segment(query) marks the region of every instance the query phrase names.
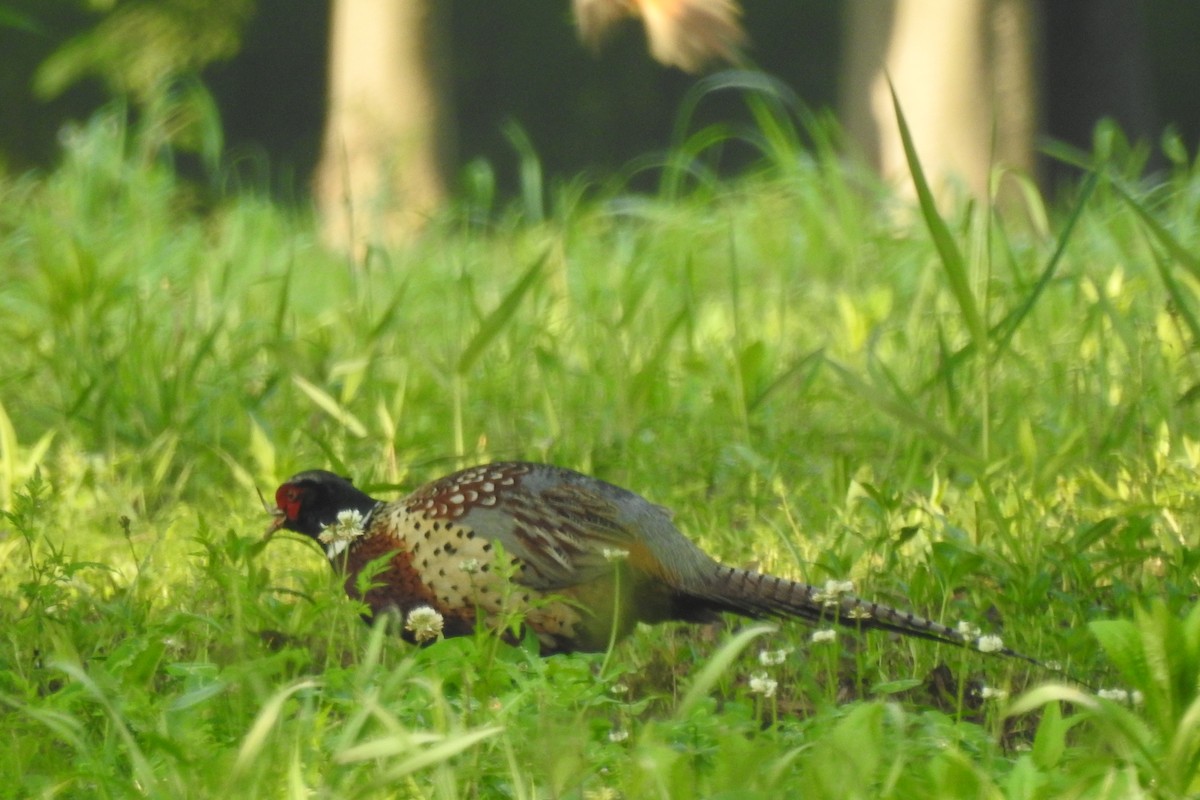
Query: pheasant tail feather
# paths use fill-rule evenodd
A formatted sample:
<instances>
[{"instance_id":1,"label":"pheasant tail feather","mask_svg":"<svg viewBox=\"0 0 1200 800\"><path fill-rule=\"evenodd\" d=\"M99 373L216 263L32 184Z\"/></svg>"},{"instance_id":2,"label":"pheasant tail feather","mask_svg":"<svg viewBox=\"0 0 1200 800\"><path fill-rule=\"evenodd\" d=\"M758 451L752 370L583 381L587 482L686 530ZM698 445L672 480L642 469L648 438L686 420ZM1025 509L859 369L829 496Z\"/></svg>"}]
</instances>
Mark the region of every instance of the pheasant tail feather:
<instances>
[{"instance_id":1,"label":"pheasant tail feather","mask_svg":"<svg viewBox=\"0 0 1200 800\"><path fill-rule=\"evenodd\" d=\"M999 637L971 635L913 613L852 595L852 586L847 582L830 581L821 587L740 568L721 566L709 594L724 609L756 617L773 616L798 618L817 624L835 624L850 628L885 630L905 635L1017 658L1041 667L1047 666L1038 660L1005 647Z\"/></svg>"}]
</instances>

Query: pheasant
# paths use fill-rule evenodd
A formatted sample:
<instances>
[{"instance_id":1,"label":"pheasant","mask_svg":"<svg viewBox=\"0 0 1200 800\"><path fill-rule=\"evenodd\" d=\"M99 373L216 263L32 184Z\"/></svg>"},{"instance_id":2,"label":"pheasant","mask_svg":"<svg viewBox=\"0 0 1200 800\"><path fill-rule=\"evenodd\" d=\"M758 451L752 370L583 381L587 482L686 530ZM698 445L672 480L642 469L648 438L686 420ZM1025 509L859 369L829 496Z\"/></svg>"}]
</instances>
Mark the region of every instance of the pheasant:
<instances>
[{"instance_id":1,"label":"pheasant","mask_svg":"<svg viewBox=\"0 0 1200 800\"><path fill-rule=\"evenodd\" d=\"M630 491L572 470L542 464L507 462L471 467L428 483L401 500L388 503L371 498L345 478L321 469L296 474L277 488L275 518L266 536L282 528L308 536L322 544L333 567L344 575L347 593L364 601L373 614L394 610L411 622L415 611L440 614L445 637L473 633L479 615L486 626L498 627L507 612L518 611L540 641L543 653L602 650L641 622L712 622L723 611L754 618L777 617L888 631L1019 658L1043 667L1037 660L1005 648L997 636L981 636L853 595L849 584L835 581L816 586L718 563L677 530L668 510ZM359 573L374 561L380 568L360 595ZM405 638L414 639L410 623Z\"/></svg>"},{"instance_id":2,"label":"pheasant","mask_svg":"<svg viewBox=\"0 0 1200 800\"><path fill-rule=\"evenodd\" d=\"M623 17L641 17L645 23L651 54L660 62L690 72L698 72L707 62L717 59L733 62L745 36L738 22L739 8L734 0L573 0L574 13L581 37L587 45L596 48L614 24Z\"/></svg>"}]
</instances>

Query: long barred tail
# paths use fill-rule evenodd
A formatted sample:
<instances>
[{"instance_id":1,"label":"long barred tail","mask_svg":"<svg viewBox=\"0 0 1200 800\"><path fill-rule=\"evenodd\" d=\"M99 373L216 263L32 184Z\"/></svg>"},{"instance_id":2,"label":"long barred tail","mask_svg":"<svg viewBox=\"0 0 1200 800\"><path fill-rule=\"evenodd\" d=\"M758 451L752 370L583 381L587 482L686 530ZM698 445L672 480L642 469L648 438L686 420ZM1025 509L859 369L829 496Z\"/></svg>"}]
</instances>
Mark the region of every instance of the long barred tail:
<instances>
[{"instance_id":1,"label":"long barred tail","mask_svg":"<svg viewBox=\"0 0 1200 800\"><path fill-rule=\"evenodd\" d=\"M1048 670L1053 669L1039 660L1007 648L998 636L967 633L906 611L863 599L852 594L853 588L849 582L829 581L823 586L815 586L752 571L721 565L704 598L726 610L754 617L771 616L795 617L817 624L837 624L848 628L878 629L1019 659Z\"/></svg>"}]
</instances>

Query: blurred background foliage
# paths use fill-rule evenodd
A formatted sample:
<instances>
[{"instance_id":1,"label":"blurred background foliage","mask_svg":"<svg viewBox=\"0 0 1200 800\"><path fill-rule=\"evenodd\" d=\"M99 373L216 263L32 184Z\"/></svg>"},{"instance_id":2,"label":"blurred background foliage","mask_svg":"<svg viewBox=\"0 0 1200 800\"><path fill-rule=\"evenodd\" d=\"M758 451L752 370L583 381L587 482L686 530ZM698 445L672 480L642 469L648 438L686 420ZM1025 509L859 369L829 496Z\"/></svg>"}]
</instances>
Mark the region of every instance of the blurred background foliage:
<instances>
[{"instance_id":1,"label":"blurred background foliage","mask_svg":"<svg viewBox=\"0 0 1200 800\"><path fill-rule=\"evenodd\" d=\"M325 0L8 0L0 5L0 50L6 55L0 90L5 123L0 130L0 169L12 172L53 164L64 123L83 120L114 97L127 102L160 130L148 139L195 153L210 167L223 147L233 169L222 174L286 200L304 199L319 153L325 94L330 3ZM631 24L596 57L577 42L567 2L451 0L452 99L461 165L481 159L496 168L501 188L514 189L519 167L505 123L518 123L549 175L610 174L638 157L670 147L675 116L694 78L659 66L647 56L641 31ZM1169 124L1189 143L1200 135L1200 100L1190 88L1200 80L1200 64L1194 56L1194 33L1200 29L1200 5L1188 0L1058 0L1038 4L1044 133L1087 150L1098 116L1113 116L1129 135L1153 140ZM748 4L745 17L754 64L792 89L810 109L836 105L841 52L846 45L844 4L815 0L761 0ZM702 102L697 122L746 116L737 93L711 93ZM1089 22L1117 10L1139 22L1139 38L1108 40ZM1140 86L1120 88L1107 76L1132 60L1147 67ZM757 154L723 153L725 163L737 167Z\"/></svg>"}]
</instances>

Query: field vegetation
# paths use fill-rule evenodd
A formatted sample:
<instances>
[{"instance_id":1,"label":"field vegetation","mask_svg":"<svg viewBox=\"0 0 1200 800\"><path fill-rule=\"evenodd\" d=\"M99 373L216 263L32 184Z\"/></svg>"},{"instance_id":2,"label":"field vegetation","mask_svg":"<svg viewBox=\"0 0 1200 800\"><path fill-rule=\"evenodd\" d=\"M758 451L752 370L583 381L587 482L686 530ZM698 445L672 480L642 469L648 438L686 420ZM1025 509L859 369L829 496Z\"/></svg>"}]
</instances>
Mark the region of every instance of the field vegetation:
<instances>
[{"instance_id":1,"label":"field vegetation","mask_svg":"<svg viewBox=\"0 0 1200 800\"><path fill-rule=\"evenodd\" d=\"M1195 608L1200 550L1200 246L1200 174L1177 138L1163 139L1170 171L1142 179L1145 154L1102 126L1092 153L1054 152L1082 167L1080 182L1051 203L1023 175L996 174L1005 204L909 202L837 156L824 121L796 125L769 100L749 94L750 129L688 127L669 154L634 164L621 179L546 181L526 149L518 197L499 202L487 164L468 169L458 205L408 247L336 256L318 246L313 220L214 168L202 180L181 181L168 154L115 110L64 133L64 157L54 172L0 181L0 720L0 795L27 797L927 798L1186 797L1200 791L1200 614ZM917 640L841 630L833 640L797 623L733 619L718 627L646 627L608 653L544 657L486 634L411 648L383 624L368 628L313 544L290 535L262 541L268 519L257 497L297 470L330 466L387 497L463 465L512 458L557 462L629 487L675 510L678 526L720 560L814 582L850 579L864 596L1001 635L1006 645L1059 667L1057 671ZM755 150L756 167L735 178L717 177L724 152Z\"/></svg>"}]
</instances>

